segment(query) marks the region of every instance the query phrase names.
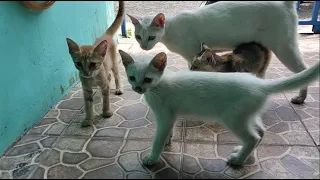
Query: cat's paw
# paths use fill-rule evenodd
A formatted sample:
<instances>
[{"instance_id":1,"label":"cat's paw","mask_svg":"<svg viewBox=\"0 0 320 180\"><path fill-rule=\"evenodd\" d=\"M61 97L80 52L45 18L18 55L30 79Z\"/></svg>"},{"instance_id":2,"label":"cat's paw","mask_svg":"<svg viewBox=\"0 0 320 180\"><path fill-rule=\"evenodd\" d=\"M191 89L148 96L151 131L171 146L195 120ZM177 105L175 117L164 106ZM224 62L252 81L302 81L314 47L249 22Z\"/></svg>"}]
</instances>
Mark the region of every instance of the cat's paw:
<instances>
[{"instance_id":1,"label":"cat's paw","mask_svg":"<svg viewBox=\"0 0 320 180\"><path fill-rule=\"evenodd\" d=\"M81 127L87 127L92 125L92 121L90 120L85 120L81 123Z\"/></svg>"},{"instance_id":2,"label":"cat's paw","mask_svg":"<svg viewBox=\"0 0 320 180\"><path fill-rule=\"evenodd\" d=\"M243 163L246 161L242 159L244 158L239 157L238 153L232 153L228 156L227 161L228 164L237 166L245 164Z\"/></svg>"},{"instance_id":3,"label":"cat's paw","mask_svg":"<svg viewBox=\"0 0 320 180\"><path fill-rule=\"evenodd\" d=\"M167 139L165 143L165 146L170 146L171 144L172 139L172 135L170 135Z\"/></svg>"},{"instance_id":4,"label":"cat's paw","mask_svg":"<svg viewBox=\"0 0 320 180\"><path fill-rule=\"evenodd\" d=\"M121 89L116 89L115 91L115 95L122 95L123 94L123 90Z\"/></svg>"},{"instance_id":5,"label":"cat's paw","mask_svg":"<svg viewBox=\"0 0 320 180\"><path fill-rule=\"evenodd\" d=\"M105 110L102 114L102 115L104 118L108 118L112 116L113 114L114 113L110 110L106 111Z\"/></svg>"},{"instance_id":6,"label":"cat's paw","mask_svg":"<svg viewBox=\"0 0 320 180\"><path fill-rule=\"evenodd\" d=\"M172 138L171 137L167 139L165 145L166 146L170 146L171 144L171 140Z\"/></svg>"},{"instance_id":7,"label":"cat's paw","mask_svg":"<svg viewBox=\"0 0 320 180\"><path fill-rule=\"evenodd\" d=\"M151 166L153 165L158 161L153 159L149 156L151 155L149 153L143 160L143 162L142 162L144 166Z\"/></svg>"},{"instance_id":8,"label":"cat's paw","mask_svg":"<svg viewBox=\"0 0 320 180\"><path fill-rule=\"evenodd\" d=\"M305 102L303 101L307 98L306 97L300 96L296 96L292 98L291 101L293 104L301 104Z\"/></svg>"},{"instance_id":9,"label":"cat's paw","mask_svg":"<svg viewBox=\"0 0 320 180\"><path fill-rule=\"evenodd\" d=\"M243 146L237 146L234 148L233 149L231 152L232 153L238 153L239 151L242 147Z\"/></svg>"}]
</instances>

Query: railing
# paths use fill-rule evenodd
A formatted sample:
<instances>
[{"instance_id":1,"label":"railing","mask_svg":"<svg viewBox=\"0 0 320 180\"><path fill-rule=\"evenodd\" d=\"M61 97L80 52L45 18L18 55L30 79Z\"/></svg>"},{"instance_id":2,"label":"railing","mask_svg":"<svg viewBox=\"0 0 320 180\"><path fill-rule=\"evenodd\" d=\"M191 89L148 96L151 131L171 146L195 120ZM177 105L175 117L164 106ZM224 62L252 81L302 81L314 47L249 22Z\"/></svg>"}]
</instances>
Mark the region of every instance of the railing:
<instances>
[{"instance_id":1,"label":"railing","mask_svg":"<svg viewBox=\"0 0 320 180\"><path fill-rule=\"evenodd\" d=\"M312 12L312 16L311 20L299 20L299 25L313 25L312 31L315 33L320 33L320 21L316 20L318 19L318 17L320 6L320 1L314 1L313 6ZM297 3L297 10L299 13L300 7L301 2L299 0Z\"/></svg>"},{"instance_id":2,"label":"railing","mask_svg":"<svg viewBox=\"0 0 320 180\"><path fill-rule=\"evenodd\" d=\"M123 37L127 38L126 25L126 14L125 14L121 27L122 35Z\"/></svg>"},{"instance_id":3,"label":"railing","mask_svg":"<svg viewBox=\"0 0 320 180\"><path fill-rule=\"evenodd\" d=\"M320 6L320 1L314 1L313 6L312 12L312 16L311 20L299 20L298 24L301 25L313 25L312 31L315 33L320 33L320 21L317 20L319 12ZM126 26L126 19L124 18L121 28L123 37L127 37ZM212 4L219 1L203 1L200 5L200 7L206 5ZM297 3L296 8L299 13L300 8L300 4L304 1L297 1Z\"/></svg>"}]
</instances>

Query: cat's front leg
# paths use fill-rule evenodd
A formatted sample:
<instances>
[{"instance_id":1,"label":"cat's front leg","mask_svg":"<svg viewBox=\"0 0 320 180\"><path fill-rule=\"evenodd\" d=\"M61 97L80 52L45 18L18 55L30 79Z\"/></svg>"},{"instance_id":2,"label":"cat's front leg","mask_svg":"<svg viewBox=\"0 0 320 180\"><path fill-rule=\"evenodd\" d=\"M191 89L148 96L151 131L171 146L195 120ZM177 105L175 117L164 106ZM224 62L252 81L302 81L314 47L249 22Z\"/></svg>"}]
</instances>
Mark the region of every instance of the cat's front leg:
<instances>
[{"instance_id":1,"label":"cat's front leg","mask_svg":"<svg viewBox=\"0 0 320 180\"><path fill-rule=\"evenodd\" d=\"M105 84L101 86L101 90L103 99L102 116L106 118L112 117L113 113L110 108L110 99L109 95L110 93L109 80L108 83Z\"/></svg>"},{"instance_id":2,"label":"cat's front leg","mask_svg":"<svg viewBox=\"0 0 320 180\"><path fill-rule=\"evenodd\" d=\"M92 87L90 83L85 81L86 80L82 80L83 92L85 104L85 118L82 122L82 127L90 126L92 124L93 116L93 92Z\"/></svg>"},{"instance_id":3,"label":"cat's front leg","mask_svg":"<svg viewBox=\"0 0 320 180\"><path fill-rule=\"evenodd\" d=\"M156 121L157 123L156 133L153 141L152 150L150 154L146 156L143 160L143 165L148 166L154 165L159 159L169 135L171 134L174 124L174 120L172 116L171 115L169 119L168 115L167 117L159 117L162 118Z\"/></svg>"}]
</instances>

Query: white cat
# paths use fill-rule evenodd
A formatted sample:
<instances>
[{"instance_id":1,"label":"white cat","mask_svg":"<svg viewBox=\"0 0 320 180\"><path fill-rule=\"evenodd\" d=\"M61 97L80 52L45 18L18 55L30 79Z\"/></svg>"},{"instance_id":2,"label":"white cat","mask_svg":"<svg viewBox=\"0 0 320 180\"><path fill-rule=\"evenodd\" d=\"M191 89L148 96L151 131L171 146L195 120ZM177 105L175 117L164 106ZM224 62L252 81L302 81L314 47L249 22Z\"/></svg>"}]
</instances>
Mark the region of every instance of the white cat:
<instances>
[{"instance_id":1,"label":"white cat","mask_svg":"<svg viewBox=\"0 0 320 180\"><path fill-rule=\"evenodd\" d=\"M180 54L183 58L187 60L190 68L192 59L198 52L200 44L204 42L212 49L217 51L232 50L239 44L251 42L257 42L270 49L289 70L296 73L307 68L300 53L297 35L298 18L295 6L295 1L221 1L189 11L182 12L172 17L166 17L162 12L155 16L135 17L128 15L135 27L135 37L143 50L150 50L159 42L163 43L170 51ZM298 104L303 103L307 95L307 87L303 87L300 91L299 96L293 97L292 102Z\"/></svg>"},{"instance_id":2,"label":"white cat","mask_svg":"<svg viewBox=\"0 0 320 180\"><path fill-rule=\"evenodd\" d=\"M149 56L144 56L130 55L119 49L123 64L125 67L128 79L134 91L140 94L144 94L145 98L155 115L156 119L156 134L153 143L151 154L143 160L143 165L151 165L157 162L167 139L172 130L178 114L201 116L209 119L207 121L216 121L222 124L233 133L242 141L243 145L238 147L232 152L228 158L229 164L239 165L244 163L252 151L260 142L264 134L265 130L261 122L260 115L263 110L268 95L299 87L307 84L319 77L319 73L320 67L319 63L312 67L306 70L287 78L271 81L260 79L249 73L225 73L190 71L182 71L174 73L165 71L167 56L162 52L153 57Z\"/></svg>"}]
</instances>

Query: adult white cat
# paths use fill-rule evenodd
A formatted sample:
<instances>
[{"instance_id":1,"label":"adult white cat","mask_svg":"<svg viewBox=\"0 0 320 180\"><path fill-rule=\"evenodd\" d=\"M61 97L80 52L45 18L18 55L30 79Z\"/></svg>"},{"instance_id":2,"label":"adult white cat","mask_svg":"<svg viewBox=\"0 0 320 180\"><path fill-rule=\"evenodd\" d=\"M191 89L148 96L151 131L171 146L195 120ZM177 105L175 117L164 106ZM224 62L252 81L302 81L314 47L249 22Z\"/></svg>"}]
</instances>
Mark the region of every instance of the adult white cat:
<instances>
[{"instance_id":1,"label":"adult white cat","mask_svg":"<svg viewBox=\"0 0 320 180\"><path fill-rule=\"evenodd\" d=\"M298 46L297 34L298 18L295 6L295 1L226 1L222 2L218 2L189 11L182 12L173 17L169 17L165 18L165 15L161 13L155 16L135 17L128 15L131 19L135 27L135 37L142 49L149 50L153 48L157 42L161 42L171 51L179 54L188 61L190 67L193 58L201 48L201 43L204 42L211 48L216 51L229 50L233 50L235 46L243 43L254 42L259 43L270 49L289 70L296 73L306 69L305 65ZM304 101L307 95L307 87L303 87L300 91L299 95L292 99L293 103L300 104Z\"/></svg>"},{"instance_id":2,"label":"adult white cat","mask_svg":"<svg viewBox=\"0 0 320 180\"><path fill-rule=\"evenodd\" d=\"M172 73L168 72L164 72L167 58L165 53L161 52L154 57L148 56L131 56L123 51L119 50L123 64L125 67L128 79L134 91L140 94L144 94L145 98L155 115L156 119L156 134L153 143L151 154L143 160L144 165L151 165L157 162L162 151L165 143L168 139L174 125L178 114L201 116L211 118L206 121L211 121L215 120L223 125L237 136L242 142L244 146L239 146L232 152L228 158L229 164L239 165L244 163L254 148L258 145L262 138L265 131L260 118L260 114L263 109L268 96L272 94L299 87L304 85L319 77L319 73L320 67L319 63L312 67L306 70L284 79L269 81L258 78L249 73L227 73L205 72L196 72L188 71Z\"/></svg>"}]
</instances>

